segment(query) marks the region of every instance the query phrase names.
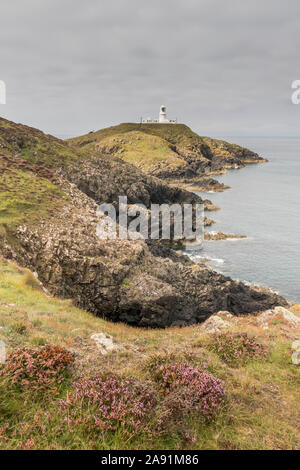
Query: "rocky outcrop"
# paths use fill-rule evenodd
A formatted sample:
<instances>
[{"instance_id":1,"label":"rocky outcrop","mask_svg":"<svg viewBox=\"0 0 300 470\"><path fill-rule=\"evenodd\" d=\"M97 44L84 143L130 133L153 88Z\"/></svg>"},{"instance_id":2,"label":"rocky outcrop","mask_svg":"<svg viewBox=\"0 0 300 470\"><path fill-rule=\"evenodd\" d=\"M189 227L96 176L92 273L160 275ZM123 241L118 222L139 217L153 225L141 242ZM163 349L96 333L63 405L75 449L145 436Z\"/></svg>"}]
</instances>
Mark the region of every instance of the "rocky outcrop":
<instances>
[{"instance_id":1,"label":"rocky outcrop","mask_svg":"<svg viewBox=\"0 0 300 470\"><path fill-rule=\"evenodd\" d=\"M261 314L257 317L257 321L261 324L265 326L267 326L269 321L276 319L276 317L280 316L286 321L289 323L294 324L300 324L300 318L287 309L282 307L276 307L276 308L269 310L266 311Z\"/></svg>"},{"instance_id":2,"label":"rocky outcrop","mask_svg":"<svg viewBox=\"0 0 300 470\"><path fill-rule=\"evenodd\" d=\"M248 238L244 235L234 234L227 234L220 232L215 233L213 232L205 232L204 237L204 239L208 241L208 240L219 241L223 241L229 239L243 239Z\"/></svg>"},{"instance_id":3,"label":"rocky outcrop","mask_svg":"<svg viewBox=\"0 0 300 470\"><path fill-rule=\"evenodd\" d=\"M194 264L189 259L153 242L147 244L143 241L118 240L100 240L95 233L98 220L95 214L96 205L94 201L83 193L73 184L51 172L47 175L47 171L40 177L41 168L18 159L10 158L9 165L11 175L21 174L20 169L32 180L38 181L40 190L44 187L53 192L52 207L48 204L43 208L40 201L27 189L27 199L30 210L24 214L24 221L15 225L5 225L0 238L0 252L5 258L12 259L36 272L43 285L52 293L63 297L72 298L76 304L99 316L115 321L122 321L133 325L153 327L164 327L172 325L187 325L203 321L212 314L221 310L226 310L234 314L246 314L286 304L285 300L269 291L261 292L217 273L206 267ZM18 188L19 180L15 177L12 202L20 192ZM33 217L39 209L38 219Z\"/></svg>"},{"instance_id":4,"label":"rocky outcrop","mask_svg":"<svg viewBox=\"0 0 300 470\"><path fill-rule=\"evenodd\" d=\"M113 157L109 159L95 152L70 146L64 142L27 127L0 120L0 144L9 155L0 155L0 190L3 202L0 208L0 253L37 273L39 280L53 294L72 299L78 305L95 314L117 322L123 321L133 325L152 327L164 327L172 325L186 325L201 322L217 311L226 310L237 315L269 309L279 305L286 305L286 300L268 291L260 291L214 272L205 266L192 263L189 259L155 242L146 243L142 240L100 240L96 234L97 219L96 214L97 202L115 202L119 195L127 195L129 204L144 203L148 208L151 203L192 203L202 201L199 197L186 191L170 187L163 182L144 173L136 167ZM209 201L205 201L206 209L210 206Z\"/></svg>"},{"instance_id":5,"label":"rocky outcrop","mask_svg":"<svg viewBox=\"0 0 300 470\"><path fill-rule=\"evenodd\" d=\"M82 159L74 164L70 164L67 170L63 173L65 177L75 184L79 189L98 203L107 202L117 202L119 195L126 195L129 204L143 203L148 209L152 203L160 204L164 203L168 204L177 203L181 204L186 203L201 203L202 199L195 194L176 187L171 187L162 181L156 178L147 175L133 165L126 162L118 158L106 159L99 156L94 156L87 159Z\"/></svg>"},{"instance_id":6,"label":"rocky outcrop","mask_svg":"<svg viewBox=\"0 0 300 470\"><path fill-rule=\"evenodd\" d=\"M203 325L202 328L205 332L216 334L214 333L219 333L225 330L228 330L231 326L230 322L222 318L217 314L213 315L206 320ZM230 315L229 311L227 315Z\"/></svg>"},{"instance_id":7,"label":"rocky outcrop","mask_svg":"<svg viewBox=\"0 0 300 470\"><path fill-rule=\"evenodd\" d=\"M216 211L220 210L220 207L214 204L209 200L206 199L203 201L205 210L210 212L211 211Z\"/></svg>"},{"instance_id":8,"label":"rocky outcrop","mask_svg":"<svg viewBox=\"0 0 300 470\"><path fill-rule=\"evenodd\" d=\"M105 333L94 333L90 336L94 343L95 342L97 348L100 352L102 355L106 355L112 352L119 351L123 349L122 345L114 341L113 337L112 336Z\"/></svg>"},{"instance_id":9,"label":"rocky outcrop","mask_svg":"<svg viewBox=\"0 0 300 470\"><path fill-rule=\"evenodd\" d=\"M256 153L246 148L240 146L236 144L232 144L222 140L209 138L210 137L203 137L203 140L210 150L214 157L214 159L218 164L219 168L214 168L215 172L216 171L229 168L243 168L246 164L267 162L267 160L261 157Z\"/></svg>"},{"instance_id":10,"label":"rocky outcrop","mask_svg":"<svg viewBox=\"0 0 300 470\"><path fill-rule=\"evenodd\" d=\"M166 180L171 186L174 185L178 186L179 184L181 189L182 188L188 191L205 192L222 192L230 188L229 186L219 182L213 178L207 177L198 178L186 179L181 179L183 180L171 178Z\"/></svg>"}]
</instances>

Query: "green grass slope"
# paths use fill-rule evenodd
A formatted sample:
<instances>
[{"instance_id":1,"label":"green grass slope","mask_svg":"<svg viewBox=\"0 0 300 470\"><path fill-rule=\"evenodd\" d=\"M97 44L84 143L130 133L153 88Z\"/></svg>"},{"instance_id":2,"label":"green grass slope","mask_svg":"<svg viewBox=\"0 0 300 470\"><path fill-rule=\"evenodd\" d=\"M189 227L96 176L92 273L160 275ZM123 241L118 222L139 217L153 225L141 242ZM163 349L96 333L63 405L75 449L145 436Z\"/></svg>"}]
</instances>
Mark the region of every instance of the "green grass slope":
<instances>
[{"instance_id":1,"label":"green grass slope","mask_svg":"<svg viewBox=\"0 0 300 470\"><path fill-rule=\"evenodd\" d=\"M75 162L80 158L85 158L88 156L86 152L77 148L73 150L72 146L68 145L62 140L50 135L46 134L39 130L22 124L18 124L0 117L0 151L9 155L16 155L32 163L55 169L63 169L71 162Z\"/></svg>"},{"instance_id":2,"label":"green grass slope","mask_svg":"<svg viewBox=\"0 0 300 470\"><path fill-rule=\"evenodd\" d=\"M185 163L173 149L169 142L162 138L154 135L148 134L138 131L131 131L123 134L114 134L113 137L106 137L95 145L95 149L105 154L113 154L118 156L130 163L132 163L145 170L151 170L153 165L161 163L171 165L175 168Z\"/></svg>"},{"instance_id":3,"label":"green grass slope","mask_svg":"<svg viewBox=\"0 0 300 470\"><path fill-rule=\"evenodd\" d=\"M139 131L151 135L155 135L164 139L173 144L178 144L183 138L189 141L198 142L203 139L195 133L187 126L183 124L150 124L128 123L121 123L121 124L102 129L97 131L88 133L88 134L70 139L68 139L69 142L73 142L81 146L83 146L95 142L97 142L107 137L111 137L117 134L122 134L134 131Z\"/></svg>"},{"instance_id":4,"label":"green grass slope","mask_svg":"<svg viewBox=\"0 0 300 470\"><path fill-rule=\"evenodd\" d=\"M41 217L55 210L59 210L60 205L66 203L67 197L55 182L56 178L54 174L49 170L37 166L17 157L11 157L0 153L0 230L7 228L13 228L25 221L27 224L38 223Z\"/></svg>"},{"instance_id":5,"label":"green grass slope","mask_svg":"<svg viewBox=\"0 0 300 470\"><path fill-rule=\"evenodd\" d=\"M202 146L206 147L204 139L196 134L187 126L183 124L178 124L174 125L168 124L147 124L124 123L93 132L83 136L68 139L68 142L80 147L96 148L101 149L106 146L109 148L119 147L124 150L122 157L127 158L128 152L136 152L136 158L140 158L138 154L140 152L144 153L148 152L147 159L155 162L159 159L163 161L169 157L176 159L183 160L182 156L177 154L176 150L188 151L199 151ZM138 137L140 142L135 142Z\"/></svg>"},{"instance_id":6,"label":"green grass slope","mask_svg":"<svg viewBox=\"0 0 300 470\"><path fill-rule=\"evenodd\" d=\"M200 136L194 132L187 126L183 124L151 124L123 123L118 125L107 128L68 140L71 145L97 151L106 155L116 155L142 168L149 173L164 178L173 178L193 177L216 172L236 165L242 166L246 163L263 161L258 155L237 145L223 141Z\"/></svg>"}]
</instances>

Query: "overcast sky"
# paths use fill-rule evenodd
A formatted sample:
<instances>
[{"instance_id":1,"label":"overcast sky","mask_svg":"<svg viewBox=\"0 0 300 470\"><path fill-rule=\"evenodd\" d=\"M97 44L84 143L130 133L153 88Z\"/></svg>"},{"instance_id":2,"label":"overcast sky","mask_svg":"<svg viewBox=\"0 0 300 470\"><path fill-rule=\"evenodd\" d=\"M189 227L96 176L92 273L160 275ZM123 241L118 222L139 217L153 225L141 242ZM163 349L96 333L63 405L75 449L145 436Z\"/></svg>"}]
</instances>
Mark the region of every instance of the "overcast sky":
<instances>
[{"instance_id":1,"label":"overcast sky","mask_svg":"<svg viewBox=\"0 0 300 470\"><path fill-rule=\"evenodd\" d=\"M291 103L291 82L300 78L300 2L295 0L46 0L0 0L0 79L7 83L7 105L0 105L0 115L8 119L37 127L48 133L59 135L77 135L118 123L137 121L140 116L157 117L160 104L166 104L169 118L176 117L202 135L300 135L300 107Z\"/></svg>"}]
</instances>

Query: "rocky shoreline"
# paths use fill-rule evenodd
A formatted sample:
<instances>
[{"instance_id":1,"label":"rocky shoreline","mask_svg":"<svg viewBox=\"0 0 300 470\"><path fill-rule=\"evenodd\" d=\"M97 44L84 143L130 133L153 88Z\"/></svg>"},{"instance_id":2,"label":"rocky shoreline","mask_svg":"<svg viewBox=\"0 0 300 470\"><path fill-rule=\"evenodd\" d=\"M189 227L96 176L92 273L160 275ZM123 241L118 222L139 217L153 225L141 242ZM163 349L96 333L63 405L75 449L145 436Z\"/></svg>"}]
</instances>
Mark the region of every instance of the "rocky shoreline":
<instances>
[{"instance_id":1,"label":"rocky shoreline","mask_svg":"<svg viewBox=\"0 0 300 470\"><path fill-rule=\"evenodd\" d=\"M185 179L181 180L167 179L166 182L171 186L177 186L188 191L195 192L222 192L226 190L226 189L230 189L230 186L225 185L212 178L208 177L201 178L197 178Z\"/></svg>"},{"instance_id":2,"label":"rocky shoreline","mask_svg":"<svg viewBox=\"0 0 300 470\"><path fill-rule=\"evenodd\" d=\"M248 237L246 235L232 234L227 234L220 232L214 233L216 232L205 232L204 237L205 240L210 241L222 241L230 239L244 239Z\"/></svg>"},{"instance_id":3,"label":"rocky shoreline","mask_svg":"<svg viewBox=\"0 0 300 470\"><path fill-rule=\"evenodd\" d=\"M151 203L191 203L204 202L206 210L213 210L211 202L185 190L169 186L163 181L145 173L134 165L118 158L103 156L91 150L83 150L31 128L0 119L0 145L3 152L0 156L0 255L32 270L46 289L52 294L72 299L75 304L95 314L115 322L122 322L142 327L158 328L189 325L201 322L217 311L226 310L235 315L243 315L287 304L286 300L270 291L259 291L255 288L233 280L206 267L195 264L187 257L156 241L148 242L141 240L100 240L96 234L96 207L101 202L115 202L119 195L126 195L130 204L144 203L148 209Z\"/></svg>"}]
</instances>

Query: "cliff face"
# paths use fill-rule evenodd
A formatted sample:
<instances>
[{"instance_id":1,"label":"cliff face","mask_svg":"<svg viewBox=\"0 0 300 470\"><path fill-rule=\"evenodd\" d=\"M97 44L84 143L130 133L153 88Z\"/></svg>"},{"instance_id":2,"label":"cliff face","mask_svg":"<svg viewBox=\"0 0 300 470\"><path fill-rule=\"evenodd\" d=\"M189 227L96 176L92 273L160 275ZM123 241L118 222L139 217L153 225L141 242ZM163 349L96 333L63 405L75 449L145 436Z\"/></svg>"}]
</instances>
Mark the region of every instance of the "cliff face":
<instances>
[{"instance_id":1,"label":"cliff face","mask_svg":"<svg viewBox=\"0 0 300 470\"><path fill-rule=\"evenodd\" d=\"M138 124L128 123L108 128L69 140L69 143L81 149L89 149L111 157L118 156L126 161L134 164L149 174L161 178L170 180L195 178L209 174L219 172L232 167L242 167L247 163L266 161L255 153L240 146L223 141L199 136L186 126L182 124L173 125L163 124Z\"/></svg>"},{"instance_id":2,"label":"cliff face","mask_svg":"<svg viewBox=\"0 0 300 470\"><path fill-rule=\"evenodd\" d=\"M216 273L204 266L199 266L170 250L155 243L147 245L144 241L112 240L100 240L96 235L95 201L58 173L15 156L0 155L0 254L6 258L12 259L36 272L44 285L54 294L73 299L75 303L95 314L116 321L122 321L139 326L162 327L173 325L186 325L200 322L216 311L227 310L235 314L244 314L286 304L284 299L268 291L259 291Z\"/></svg>"}]
</instances>

